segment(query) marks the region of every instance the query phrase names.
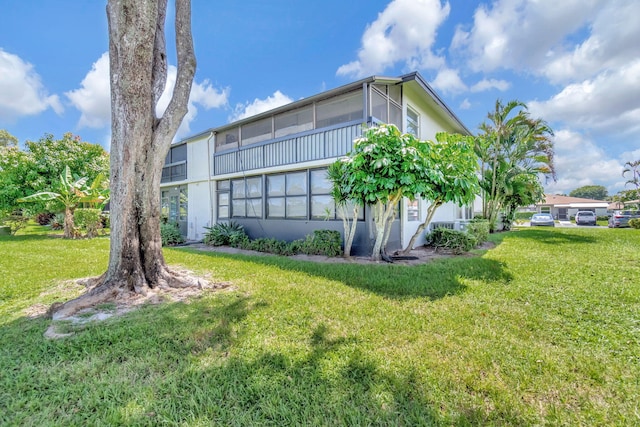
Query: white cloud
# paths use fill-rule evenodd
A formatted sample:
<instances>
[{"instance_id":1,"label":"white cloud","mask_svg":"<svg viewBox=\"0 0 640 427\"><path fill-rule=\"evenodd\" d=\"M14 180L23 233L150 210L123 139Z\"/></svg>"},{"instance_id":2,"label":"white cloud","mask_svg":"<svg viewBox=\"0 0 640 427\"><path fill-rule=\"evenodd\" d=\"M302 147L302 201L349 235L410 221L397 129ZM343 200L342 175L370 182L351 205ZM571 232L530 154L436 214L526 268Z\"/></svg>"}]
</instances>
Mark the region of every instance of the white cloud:
<instances>
[{"instance_id":1,"label":"white cloud","mask_svg":"<svg viewBox=\"0 0 640 427\"><path fill-rule=\"evenodd\" d=\"M548 53L548 63L542 72L553 82L564 82L589 78L607 69L621 67L638 58L638 40L640 40L640 27L636 21L640 15L640 2L633 0L616 0L600 4L598 11L594 15L589 35L584 41L568 49L564 49L560 46Z\"/></svg>"},{"instance_id":2,"label":"white cloud","mask_svg":"<svg viewBox=\"0 0 640 427\"><path fill-rule=\"evenodd\" d=\"M431 86L440 91L444 93L452 93L452 94L464 92L468 90L467 86L463 82L460 77L457 70L452 69L448 68L442 68L438 73L435 79L431 82Z\"/></svg>"},{"instance_id":3,"label":"white cloud","mask_svg":"<svg viewBox=\"0 0 640 427\"><path fill-rule=\"evenodd\" d=\"M111 116L110 109L110 92L109 59L108 53L106 51L94 64L81 83L81 87L65 94L74 106L82 113L78 124L79 128L85 127L100 128L107 127L110 123ZM206 109L217 108L227 105L230 88L215 89L207 79L199 83L194 81L189 100L188 110L176 135L176 139L186 135L190 132L190 123L196 118L198 110L197 106L201 106ZM167 107L174 87L177 71L175 66L169 65L167 72L167 80L165 89L156 107L156 114L161 115Z\"/></svg>"},{"instance_id":4,"label":"white cloud","mask_svg":"<svg viewBox=\"0 0 640 427\"><path fill-rule=\"evenodd\" d=\"M609 132L613 135L623 134L640 136L640 75L640 58L619 69L601 73L595 78L566 86L563 90L548 100L541 102L534 101L528 104L532 115L542 117L548 121L562 121L573 127L596 129Z\"/></svg>"},{"instance_id":5,"label":"white cloud","mask_svg":"<svg viewBox=\"0 0 640 427\"><path fill-rule=\"evenodd\" d=\"M504 80L488 79L483 79L471 87L471 92L480 92L487 91L492 89L496 89L500 91L504 91L508 90L511 86L510 82Z\"/></svg>"},{"instance_id":6,"label":"white cloud","mask_svg":"<svg viewBox=\"0 0 640 427\"><path fill-rule=\"evenodd\" d=\"M501 68L523 70L540 69L540 65L548 61L554 49L561 48L566 37L586 26L597 11L602 8L602 2L595 0L540 0L536 1L518 0L495 0L490 8L482 4L475 12L472 29L457 28L451 45L452 49L462 51L470 56L469 65L475 71L491 71Z\"/></svg>"},{"instance_id":7,"label":"white cloud","mask_svg":"<svg viewBox=\"0 0 640 427\"><path fill-rule=\"evenodd\" d=\"M607 187L609 194L614 194L623 188L623 182L621 178L621 172L624 164L618 160L609 158L606 154L595 142L576 132L566 129L556 131L554 138L555 148L555 162L558 178L557 182L551 182L545 185L545 191L550 194L561 193L567 194L577 188L587 185L602 185Z\"/></svg>"},{"instance_id":8,"label":"white cloud","mask_svg":"<svg viewBox=\"0 0 640 427\"><path fill-rule=\"evenodd\" d=\"M278 90L273 95L269 96L265 99L254 99L252 103L238 104L236 105L234 115L229 118L229 121L233 121L238 120L258 114L292 102L293 100Z\"/></svg>"},{"instance_id":9,"label":"white cloud","mask_svg":"<svg viewBox=\"0 0 640 427\"><path fill-rule=\"evenodd\" d=\"M7 121L11 121L24 116L37 115L51 107L57 114L62 114L63 108L57 95L48 95L41 81L40 77L35 71L32 65L24 61L18 56L0 49L0 93L0 118Z\"/></svg>"},{"instance_id":10,"label":"white cloud","mask_svg":"<svg viewBox=\"0 0 640 427\"><path fill-rule=\"evenodd\" d=\"M471 104L468 98L465 98L461 103L459 107L462 110L468 110L470 107L471 109Z\"/></svg>"},{"instance_id":11,"label":"white cloud","mask_svg":"<svg viewBox=\"0 0 640 427\"><path fill-rule=\"evenodd\" d=\"M208 110L212 108L219 108L227 105L230 88L225 88L221 90L213 88L208 80L205 80L201 83L193 82L189 99L188 110L176 134L176 140L186 136L191 132L190 125L196 118L198 111L198 104ZM156 107L156 113L158 116L162 115L168 106L175 84L177 73L177 68L171 64L168 68L166 85L162 95Z\"/></svg>"},{"instance_id":12,"label":"white cloud","mask_svg":"<svg viewBox=\"0 0 640 427\"><path fill-rule=\"evenodd\" d=\"M438 28L449 14L450 8L448 1L443 6L439 0L393 0L378 16L376 20L367 27L362 37L362 45L358 53L358 59L347 64L340 66L337 71L338 75L357 77L362 77L382 72L400 62L405 64L407 69L438 69L444 65L444 59L432 53L431 49L434 44Z\"/></svg>"},{"instance_id":13,"label":"white cloud","mask_svg":"<svg viewBox=\"0 0 640 427\"><path fill-rule=\"evenodd\" d=\"M109 65L109 56L106 51L94 64L81 83L81 87L65 93L70 102L82 113L78 123L79 128L87 127L92 128L102 128L108 125L111 119L110 98Z\"/></svg>"}]
</instances>

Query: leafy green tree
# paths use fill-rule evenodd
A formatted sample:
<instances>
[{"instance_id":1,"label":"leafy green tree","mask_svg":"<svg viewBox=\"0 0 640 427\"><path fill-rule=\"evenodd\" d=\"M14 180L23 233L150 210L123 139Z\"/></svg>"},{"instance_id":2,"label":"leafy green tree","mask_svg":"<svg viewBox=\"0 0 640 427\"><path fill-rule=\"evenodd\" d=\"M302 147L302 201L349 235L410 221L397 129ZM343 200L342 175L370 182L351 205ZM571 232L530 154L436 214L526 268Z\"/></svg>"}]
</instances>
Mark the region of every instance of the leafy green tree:
<instances>
[{"instance_id":1,"label":"leafy green tree","mask_svg":"<svg viewBox=\"0 0 640 427\"><path fill-rule=\"evenodd\" d=\"M18 144L18 138L17 138L4 129L0 129L0 147L6 147L17 146Z\"/></svg>"},{"instance_id":2,"label":"leafy green tree","mask_svg":"<svg viewBox=\"0 0 640 427\"><path fill-rule=\"evenodd\" d=\"M347 176L345 179L351 187L345 193L349 195L357 195L367 205L371 206L375 228L375 235L372 259L377 262L382 258L384 249L388 240L391 226L397 214L396 210L399 202L405 196L412 199L426 190L426 183L419 178L425 173L426 165L425 161L428 151L428 144L420 141L410 134L402 134L396 126L385 124L365 130L363 136L354 140L354 148L343 161Z\"/></svg>"},{"instance_id":3,"label":"leafy green tree","mask_svg":"<svg viewBox=\"0 0 640 427\"><path fill-rule=\"evenodd\" d=\"M44 200L32 203L27 206L22 206L18 204L17 200L32 194L50 190L58 185L60 175L64 173L67 166L75 173L81 176L87 177L88 182L93 182L100 174L107 180L109 173L109 155L101 146L81 141L79 137L75 137L67 132L61 139L55 139L50 133L37 141L27 141L25 152L14 146L8 147L0 147L0 213L12 212L18 209L26 210L29 215L46 210L48 204Z\"/></svg>"},{"instance_id":4,"label":"leafy green tree","mask_svg":"<svg viewBox=\"0 0 640 427\"><path fill-rule=\"evenodd\" d=\"M608 196L607 190L604 186L598 185L586 185L573 190L569 194L569 196L573 197L590 199L597 200L606 200Z\"/></svg>"},{"instance_id":5,"label":"leafy green tree","mask_svg":"<svg viewBox=\"0 0 640 427\"><path fill-rule=\"evenodd\" d=\"M474 152L473 145L473 138L464 135L441 132L436 135L436 142L427 141L422 145L423 149L422 167L414 169L418 179L423 185L420 192L421 198L430 201L425 218L412 237L403 252L405 254L412 250L415 242L432 220L437 209L444 203L453 202L460 206L470 204L479 192L477 172L478 168L478 159Z\"/></svg>"},{"instance_id":6,"label":"leafy green tree","mask_svg":"<svg viewBox=\"0 0 640 427\"><path fill-rule=\"evenodd\" d=\"M33 167L33 162L30 153L22 151L17 147L8 147L0 146L0 219L7 217L17 211L20 211L22 207L18 204L17 200L22 197L26 196L32 192L30 187L25 183L25 179L30 173Z\"/></svg>"},{"instance_id":7,"label":"leafy green tree","mask_svg":"<svg viewBox=\"0 0 640 427\"><path fill-rule=\"evenodd\" d=\"M349 168L346 159L340 159L329 166L328 171L328 177L332 184L332 196L334 200L338 216L342 219L344 231L344 242L343 255L350 258L353 240L355 236L359 213L362 204L361 195L355 192L354 180L354 176L349 174Z\"/></svg>"},{"instance_id":8,"label":"leafy green tree","mask_svg":"<svg viewBox=\"0 0 640 427\"><path fill-rule=\"evenodd\" d=\"M494 110L488 114L489 122L483 123L480 127L482 133L477 137L475 149L480 160L481 170L481 187L483 191L483 216L489 220L494 229L498 214L504 208L505 197L509 194L509 182L520 173L534 173L555 179L554 153L551 128L542 119L532 119L526 110L526 104L518 101L510 101L505 105L498 99Z\"/></svg>"},{"instance_id":9,"label":"leafy green tree","mask_svg":"<svg viewBox=\"0 0 640 427\"><path fill-rule=\"evenodd\" d=\"M104 180L103 175L98 175L90 187L86 185L87 177L84 177L74 180L68 165L63 173L59 177L59 182L54 186L53 191L45 191L36 193L25 197L18 200L18 202L54 202L64 207L65 214L64 227L64 238L71 238L75 237L74 214L75 209L83 203L94 205L102 205L108 198L106 195L106 189L100 187Z\"/></svg>"}]
</instances>

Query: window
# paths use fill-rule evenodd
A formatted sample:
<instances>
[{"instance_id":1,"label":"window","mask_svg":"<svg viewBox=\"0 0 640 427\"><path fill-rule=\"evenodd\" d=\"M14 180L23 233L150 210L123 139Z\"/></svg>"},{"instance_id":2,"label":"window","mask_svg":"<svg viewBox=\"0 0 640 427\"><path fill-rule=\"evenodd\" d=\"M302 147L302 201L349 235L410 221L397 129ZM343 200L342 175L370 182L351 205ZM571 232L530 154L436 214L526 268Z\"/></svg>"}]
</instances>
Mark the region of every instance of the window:
<instances>
[{"instance_id":1,"label":"window","mask_svg":"<svg viewBox=\"0 0 640 427\"><path fill-rule=\"evenodd\" d=\"M241 134L242 138L242 144L243 146L252 144L266 140L272 138L272 118L268 116L268 118L247 124L242 126L242 130Z\"/></svg>"},{"instance_id":2,"label":"window","mask_svg":"<svg viewBox=\"0 0 640 427\"><path fill-rule=\"evenodd\" d=\"M239 139L239 127L234 128L223 131L216 135L216 151L220 151L232 148L237 148Z\"/></svg>"},{"instance_id":3,"label":"window","mask_svg":"<svg viewBox=\"0 0 640 427\"><path fill-rule=\"evenodd\" d=\"M230 206L230 192L229 194L230 186L230 180L226 180L222 181L217 181L217 199L218 219L228 219L230 214L229 210Z\"/></svg>"},{"instance_id":4,"label":"window","mask_svg":"<svg viewBox=\"0 0 640 427\"><path fill-rule=\"evenodd\" d=\"M388 123L388 100L386 94L382 94L376 90L374 88L371 92L371 115L377 119L381 120L383 122Z\"/></svg>"},{"instance_id":5,"label":"window","mask_svg":"<svg viewBox=\"0 0 640 427\"><path fill-rule=\"evenodd\" d=\"M314 129L313 128L313 106L309 105L298 109L275 116L275 138L279 137Z\"/></svg>"},{"instance_id":6,"label":"window","mask_svg":"<svg viewBox=\"0 0 640 427\"><path fill-rule=\"evenodd\" d=\"M371 116L385 123L394 124L400 128L402 123L402 109L400 104L401 100L401 90L399 86L393 85L372 84L371 87L370 94Z\"/></svg>"},{"instance_id":7,"label":"window","mask_svg":"<svg viewBox=\"0 0 640 427\"><path fill-rule=\"evenodd\" d=\"M170 222L186 222L188 217L188 191L186 186L180 186L178 187L173 187L161 190L161 218Z\"/></svg>"},{"instance_id":8,"label":"window","mask_svg":"<svg viewBox=\"0 0 640 427\"><path fill-rule=\"evenodd\" d=\"M407 113L406 132L415 136L419 138L420 134L420 119L419 115L416 111L409 107L407 107Z\"/></svg>"},{"instance_id":9,"label":"window","mask_svg":"<svg viewBox=\"0 0 640 427\"><path fill-rule=\"evenodd\" d=\"M549 213L551 212L551 208L548 206L543 206L541 207L540 208L540 213Z\"/></svg>"},{"instance_id":10,"label":"window","mask_svg":"<svg viewBox=\"0 0 640 427\"><path fill-rule=\"evenodd\" d=\"M256 218L262 218L262 176L257 176L244 179L237 179L231 180L231 216L235 218L241 217Z\"/></svg>"},{"instance_id":11,"label":"window","mask_svg":"<svg viewBox=\"0 0 640 427\"><path fill-rule=\"evenodd\" d=\"M420 198L416 198L415 200L411 201L412 200L407 200L407 221L411 222L415 221L419 221L421 220L420 209Z\"/></svg>"},{"instance_id":12,"label":"window","mask_svg":"<svg viewBox=\"0 0 640 427\"><path fill-rule=\"evenodd\" d=\"M187 148L186 143L178 146L170 148L165 159L165 164L162 170L161 182L181 181L187 179Z\"/></svg>"},{"instance_id":13,"label":"window","mask_svg":"<svg viewBox=\"0 0 640 427\"><path fill-rule=\"evenodd\" d=\"M353 92L318 102L316 108L316 128L322 128L346 122L363 119L363 101L362 90L358 90Z\"/></svg>"},{"instance_id":14,"label":"window","mask_svg":"<svg viewBox=\"0 0 640 427\"><path fill-rule=\"evenodd\" d=\"M284 174L272 175L267 176L267 218L307 219L307 172L303 171Z\"/></svg>"},{"instance_id":15,"label":"window","mask_svg":"<svg viewBox=\"0 0 640 427\"><path fill-rule=\"evenodd\" d=\"M332 185L327 176L327 170L325 169L310 170L311 215L311 219L318 219L322 220L327 219L336 219L335 203L331 195Z\"/></svg>"},{"instance_id":16,"label":"window","mask_svg":"<svg viewBox=\"0 0 640 427\"><path fill-rule=\"evenodd\" d=\"M473 217L473 206L471 205L467 205L463 206L457 206L456 213L456 219L472 219Z\"/></svg>"}]
</instances>

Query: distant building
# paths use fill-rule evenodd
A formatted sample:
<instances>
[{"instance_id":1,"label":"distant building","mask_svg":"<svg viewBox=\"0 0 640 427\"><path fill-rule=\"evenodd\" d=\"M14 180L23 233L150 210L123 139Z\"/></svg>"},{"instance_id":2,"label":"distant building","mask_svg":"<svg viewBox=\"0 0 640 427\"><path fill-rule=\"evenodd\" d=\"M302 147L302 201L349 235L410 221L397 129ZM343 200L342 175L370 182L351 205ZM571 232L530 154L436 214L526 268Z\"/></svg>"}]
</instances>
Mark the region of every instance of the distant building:
<instances>
[{"instance_id":1,"label":"distant building","mask_svg":"<svg viewBox=\"0 0 640 427\"><path fill-rule=\"evenodd\" d=\"M598 216L606 216L609 208L609 202L605 201L557 195L545 195L545 201L536 205L537 212L544 213L550 213L558 220L569 220L579 211L592 211Z\"/></svg>"},{"instance_id":2,"label":"distant building","mask_svg":"<svg viewBox=\"0 0 640 427\"><path fill-rule=\"evenodd\" d=\"M190 240L202 239L206 227L219 222L232 220L242 224L251 238L270 237L286 240L299 239L317 229L343 230L330 195L331 186L326 177L327 166L353 149L353 139L362 135L363 125L391 123L421 139L435 139L436 132L445 131L470 135L469 131L420 75L416 72L398 77L369 77L254 116L208 130L174 144L166 158L161 187L163 214L180 225L182 233ZM427 205L424 201L411 202L406 198L401 203L398 219L394 223L388 245L389 249L400 248L407 244L423 218ZM452 203L438 208L434 221L443 222L456 226L473 216L473 206L458 207ZM367 253L372 246L373 230L370 211L363 210L353 248L354 253Z\"/></svg>"}]
</instances>

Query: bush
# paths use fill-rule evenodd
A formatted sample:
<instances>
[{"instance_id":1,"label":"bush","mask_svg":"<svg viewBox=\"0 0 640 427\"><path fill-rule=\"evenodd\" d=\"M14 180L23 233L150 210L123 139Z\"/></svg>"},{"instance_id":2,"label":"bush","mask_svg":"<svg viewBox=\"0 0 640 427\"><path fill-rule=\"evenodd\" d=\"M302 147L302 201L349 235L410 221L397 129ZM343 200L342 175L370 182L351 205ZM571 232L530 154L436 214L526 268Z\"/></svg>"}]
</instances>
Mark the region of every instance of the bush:
<instances>
[{"instance_id":1,"label":"bush","mask_svg":"<svg viewBox=\"0 0 640 427\"><path fill-rule=\"evenodd\" d=\"M184 242L184 239L180 232L178 224L174 222L169 222L167 223L161 223L160 227L162 246L174 245L179 244Z\"/></svg>"},{"instance_id":2,"label":"bush","mask_svg":"<svg viewBox=\"0 0 640 427\"><path fill-rule=\"evenodd\" d=\"M489 234L489 229L490 229L488 220L477 218L479 219L474 219L466 225L466 231L475 241L474 246L480 245L488 240Z\"/></svg>"},{"instance_id":3,"label":"bush","mask_svg":"<svg viewBox=\"0 0 640 427\"><path fill-rule=\"evenodd\" d=\"M34 219L38 224L42 226L49 225L52 219L54 218L55 214L51 212L43 212L37 214Z\"/></svg>"},{"instance_id":4,"label":"bush","mask_svg":"<svg viewBox=\"0 0 640 427\"><path fill-rule=\"evenodd\" d=\"M241 249L250 250L286 256L302 253L312 255L339 256L342 252L342 245L341 236L338 231L328 230L316 230L311 234L302 239L289 242L272 238L258 238L251 241L242 226L232 221L228 223L219 223L212 227L206 227L208 230L203 240L205 244L216 246L221 246L225 245Z\"/></svg>"},{"instance_id":5,"label":"bush","mask_svg":"<svg viewBox=\"0 0 640 427\"><path fill-rule=\"evenodd\" d=\"M53 219L49 222L50 227L51 226L52 230L63 230L64 228L64 220L65 218L64 213L59 213L54 215Z\"/></svg>"},{"instance_id":6,"label":"bush","mask_svg":"<svg viewBox=\"0 0 640 427\"><path fill-rule=\"evenodd\" d=\"M292 244L285 241L272 238L259 238L250 242L249 248L248 249L261 252L270 253L287 256L296 254L293 250Z\"/></svg>"},{"instance_id":7,"label":"bush","mask_svg":"<svg viewBox=\"0 0 640 427\"><path fill-rule=\"evenodd\" d=\"M640 218L633 218L629 220L629 226L635 229L640 229Z\"/></svg>"},{"instance_id":8,"label":"bush","mask_svg":"<svg viewBox=\"0 0 640 427\"><path fill-rule=\"evenodd\" d=\"M82 228L86 230L86 234L88 238L92 238L97 236L97 230L102 228L101 211L100 209L84 208L79 208L74 211L74 223L76 227Z\"/></svg>"},{"instance_id":9,"label":"bush","mask_svg":"<svg viewBox=\"0 0 640 427\"><path fill-rule=\"evenodd\" d=\"M11 235L16 235L17 232L27 226L29 218L23 215L22 216L22 211L17 211L13 212L5 217L0 221L4 226L8 226L10 230Z\"/></svg>"},{"instance_id":10,"label":"bush","mask_svg":"<svg viewBox=\"0 0 640 427\"><path fill-rule=\"evenodd\" d=\"M452 230L444 228L437 228L426 235L426 244L437 249L442 248L450 250L455 254L460 254L468 251L474 248L475 244L475 238L464 232L456 230Z\"/></svg>"},{"instance_id":11,"label":"bush","mask_svg":"<svg viewBox=\"0 0 640 427\"><path fill-rule=\"evenodd\" d=\"M205 235L203 241L206 245L219 246L227 245L235 247L243 240L242 235L246 236L243 226L231 220L229 223L218 223L211 227L204 227L208 230Z\"/></svg>"},{"instance_id":12,"label":"bush","mask_svg":"<svg viewBox=\"0 0 640 427\"><path fill-rule=\"evenodd\" d=\"M322 255L332 257L338 256L342 254L342 239L340 234L338 231L330 230L314 230L313 234L307 235L305 239L296 242L294 246L297 252L299 252L310 255Z\"/></svg>"}]
</instances>

